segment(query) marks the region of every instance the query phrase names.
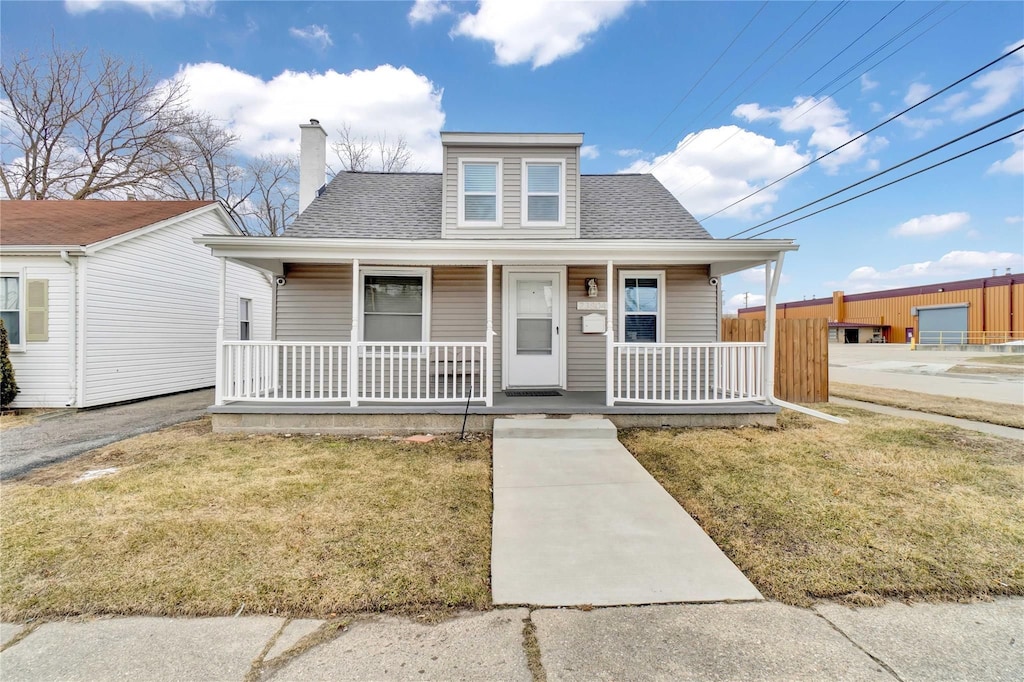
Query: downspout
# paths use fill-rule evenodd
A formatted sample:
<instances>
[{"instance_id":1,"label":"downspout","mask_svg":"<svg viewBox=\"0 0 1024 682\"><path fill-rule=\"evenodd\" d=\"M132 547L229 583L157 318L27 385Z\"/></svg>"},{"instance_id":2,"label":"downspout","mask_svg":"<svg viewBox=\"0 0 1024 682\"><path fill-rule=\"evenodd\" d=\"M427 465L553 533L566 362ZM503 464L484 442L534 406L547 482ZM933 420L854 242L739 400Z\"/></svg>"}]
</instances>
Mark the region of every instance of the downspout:
<instances>
[{"instance_id":1,"label":"downspout","mask_svg":"<svg viewBox=\"0 0 1024 682\"><path fill-rule=\"evenodd\" d=\"M60 255L63 262L68 265L71 271L69 293L69 312L68 353L69 387L70 392L66 407L75 407L77 399L77 378L78 374L77 361L78 344L77 325L78 308L77 291L77 281L78 277L77 266L77 261L72 259L67 250L61 250Z\"/></svg>"},{"instance_id":2,"label":"downspout","mask_svg":"<svg viewBox=\"0 0 1024 682\"><path fill-rule=\"evenodd\" d=\"M774 269L770 268L771 263L766 261L766 285L769 280L769 270L771 270L770 285L766 297L766 355L766 396L769 402L782 408L788 409L831 422L841 424L849 424L848 420L779 399L775 395L774 377L776 344L775 321L776 323L775 302L781 278L781 273L784 256L784 252L779 252Z\"/></svg>"}]
</instances>

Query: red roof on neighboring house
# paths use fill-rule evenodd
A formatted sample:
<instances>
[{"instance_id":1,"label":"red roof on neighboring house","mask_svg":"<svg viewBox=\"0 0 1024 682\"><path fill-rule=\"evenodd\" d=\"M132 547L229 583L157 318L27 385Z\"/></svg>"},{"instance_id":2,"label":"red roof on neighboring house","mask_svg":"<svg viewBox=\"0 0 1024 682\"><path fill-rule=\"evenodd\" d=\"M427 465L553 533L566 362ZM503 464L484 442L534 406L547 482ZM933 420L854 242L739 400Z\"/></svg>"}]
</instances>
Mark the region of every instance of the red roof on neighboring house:
<instances>
[{"instance_id":1,"label":"red roof on neighboring house","mask_svg":"<svg viewBox=\"0 0 1024 682\"><path fill-rule=\"evenodd\" d=\"M88 245L216 203L211 201L116 201L94 200L56 200L30 201L0 200L0 246L13 246Z\"/></svg>"}]
</instances>

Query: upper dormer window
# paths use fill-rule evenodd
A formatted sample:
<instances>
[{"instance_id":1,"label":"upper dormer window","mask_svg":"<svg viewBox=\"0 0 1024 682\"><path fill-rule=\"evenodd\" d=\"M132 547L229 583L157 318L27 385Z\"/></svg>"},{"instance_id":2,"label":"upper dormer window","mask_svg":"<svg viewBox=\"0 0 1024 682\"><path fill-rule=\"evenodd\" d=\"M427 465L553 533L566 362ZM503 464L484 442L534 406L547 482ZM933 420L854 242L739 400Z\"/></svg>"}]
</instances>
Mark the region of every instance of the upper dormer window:
<instances>
[{"instance_id":1,"label":"upper dormer window","mask_svg":"<svg viewBox=\"0 0 1024 682\"><path fill-rule=\"evenodd\" d=\"M523 164L523 208L522 225L527 226L565 226L565 160L536 160L524 159Z\"/></svg>"},{"instance_id":2,"label":"upper dormer window","mask_svg":"<svg viewBox=\"0 0 1024 682\"><path fill-rule=\"evenodd\" d=\"M459 226L501 226L501 160L473 159L459 161Z\"/></svg>"}]
</instances>

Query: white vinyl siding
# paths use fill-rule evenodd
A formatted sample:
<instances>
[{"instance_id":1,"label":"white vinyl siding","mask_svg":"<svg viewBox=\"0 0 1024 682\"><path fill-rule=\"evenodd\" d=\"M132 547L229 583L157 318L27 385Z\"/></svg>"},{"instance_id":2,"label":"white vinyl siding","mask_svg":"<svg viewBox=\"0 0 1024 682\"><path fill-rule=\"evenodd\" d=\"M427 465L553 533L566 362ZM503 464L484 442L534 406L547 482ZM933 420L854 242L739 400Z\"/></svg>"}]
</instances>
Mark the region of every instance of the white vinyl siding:
<instances>
[{"instance_id":1,"label":"white vinyl siding","mask_svg":"<svg viewBox=\"0 0 1024 682\"><path fill-rule=\"evenodd\" d=\"M86 343L83 407L213 386L214 382L219 295L219 263L205 247L193 243L192 238L206 234L227 234L229 230L214 211L208 211L126 240L88 256L85 323ZM252 339L269 339L270 284L262 273L228 262L224 329L226 340L237 340L240 325L238 318L239 306L231 304L243 296L253 300Z\"/></svg>"},{"instance_id":2,"label":"white vinyl siding","mask_svg":"<svg viewBox=\"0 0 1024 682\"><path fill-rule=\"evenodd\" d=\"M64 407L72 402L71 352L74 341L71 337L71 268L57 256L8 256L4 255L4 276L10 271L24 272L22 283L39 280L47 282L46 323L47 328L46 341L34 341L23 343L20 350L12 349L10 357L20 391L12 406L17 408L40 407Z\"/></svg>"},{"instance_id":3,"label":"white vinyl siding","mask_svg":"<svg viewBox=\"0 0 1024 682\"><path fill-rule=\"evenodd\" d=\"M522 190L523 194L522 203L523 210L522 225L529 227L544 226L557 227L564 226L565 182L565 160L551 161L544 161L532 159L524 159L522 163Z\"/></svg>"},{"instance_id":4,"label":"white vinyl siding","mask_svg":"<svg viewBox=\"0 0 1024 682\"><path fill-rule=\"evenodd\" d=\"M459 163L458 194L459 226L470 227L501 227L502 185L500 179L502 175L502 162L497 159L480 159L471 161L464 161Z\"/></svg>"},{"instance_id":5,"label":"white vinyl siding","mask_svg":"<svg viewBox=\"0 0 1024 682\"><path fill-rule=\"evenodd\" d=\"M572 147L559 148L541 147L483 147L479 148L445 147L443 151L444 160L442 233L445 238L464 239L492 239L577 238L578 233L579 166L578 150ZM564 199L562 226L536 226L524 225L523 176L523 159L564 163ZM492 162L500 159L500 226L470 226L460 225L461 192L460 187L460 163Z\"/></svg>"}]
</instances>

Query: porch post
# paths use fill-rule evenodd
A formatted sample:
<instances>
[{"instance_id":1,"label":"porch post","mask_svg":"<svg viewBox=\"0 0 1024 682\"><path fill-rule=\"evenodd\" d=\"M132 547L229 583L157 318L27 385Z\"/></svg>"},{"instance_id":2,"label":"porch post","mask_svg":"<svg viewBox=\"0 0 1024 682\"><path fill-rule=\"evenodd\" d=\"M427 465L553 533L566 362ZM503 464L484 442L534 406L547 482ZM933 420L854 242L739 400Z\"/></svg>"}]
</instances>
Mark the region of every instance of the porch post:
<instances>
[{"instance_id":1,"label":"porch post","mask_svg":"<svg viewBox=\"0 0 1024 682\"><path fill-rule=\"evenodd\" d=\"M494 345L493 340L494 335L493 324L493 260L487 260L486 265L486 368L484 379L485 383L483 387L486 407L493 407L493 365L494 361L493 352Z\"/></svg>"},{"instance_id":2,"label":"porch post","mask_svg":"<svg viewBox=\"0 0 1024 682\"><path fill-rule=\"evenodd\" d=\"M216 335L215 381L215 405L224 405L223 395L224 389L224 371L225 365L224 358L225 350L224 346L225 334L226 274L226 261L225 257L219 257L219 264L218 321Z\"/></svg>"},{"instance_id":3,"label":"porch post","mask_svg":"<svg viewBox=\"0 0 1024 682\"><path fill-rule=\"evenodd\" d=\"M614 406L614 389L613 385L614 363L614 352L615 328L614 321L615 315L613 291L615 287L613 262L608 259L606 267L606 295L607 301L606 322L606 375L605 379L606 385L606 406Z\"/></svg>"},{"instance_id":4,"label":"porch post","mask_svg":"<svg viewBox=\"0 0 1024 682\"><path fill-rule=\"evenodd\" d=\"M360 280L359 259L352 259L352 290L350 338L348 362L348 386L349 400L352 407L358 406L358 379L357 381L358 359L359 321L360 297L361 293Z\"/></svg>"},{"instance_id":5,"label":"porch post","mask_svg":"<svg viewBox=\"0 0 1024 682\"><path fill-rule=\"evenodd\" d=\"M764 390L766 400L771 401L774 396L774 379L776 359L776 296L781 277L781 270L785 252L779 252L773 269L771 260L765 262L765 272L766 293L765 302L765 339L766 343L764 369Z\"/></svg>"}]
</instances>

